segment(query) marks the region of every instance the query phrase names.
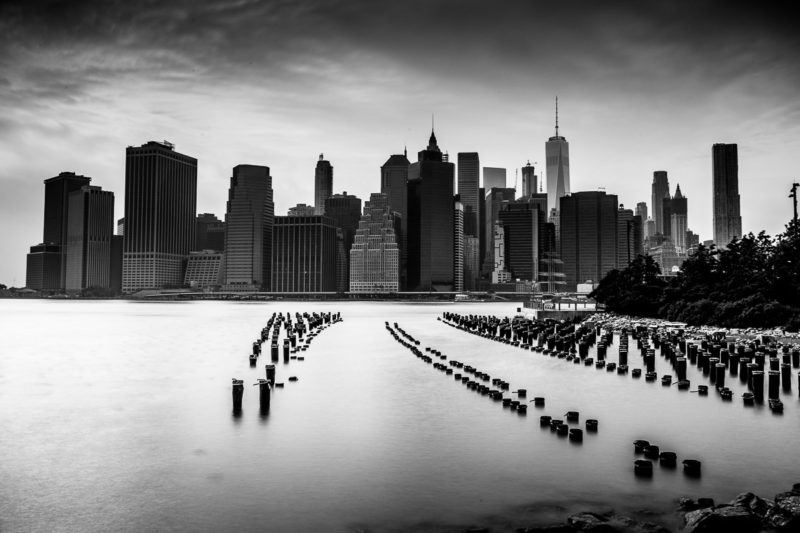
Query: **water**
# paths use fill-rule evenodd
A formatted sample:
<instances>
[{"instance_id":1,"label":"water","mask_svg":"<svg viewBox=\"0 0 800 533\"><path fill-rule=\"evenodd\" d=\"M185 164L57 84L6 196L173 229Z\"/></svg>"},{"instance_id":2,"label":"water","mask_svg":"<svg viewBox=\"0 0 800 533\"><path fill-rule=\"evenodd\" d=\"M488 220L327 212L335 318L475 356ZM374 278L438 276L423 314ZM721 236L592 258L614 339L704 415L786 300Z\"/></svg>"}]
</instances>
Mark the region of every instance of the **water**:
<instances>
[{"instance_id":1,"label":"water","mask_svg":"<svg viewBox=\"0 0 800 533\"><path fill-rule=\"evenodd\" d=\"M166 303L0 300L0 531L210 531L231 530L304 531L435 531L480 524L501 531L548 520L567 510L607 506L631 513L642 508L672 510L677 496L711 496L722 502L747 489L768 497L799 480L796 445L800 438L796 389L783 393L786 414L777 417L764 408L742 408L739 378L727 378L736 398L727 404L712 393L706 397L533 353L463 333L435 320L444 311L512 316L517 304L423 304L311 302L245 303L219 302ZM345 320L323 331L304 354L307 360L278 365L278 382L295 374L300 380L274 392L269 416L259 416L256 378L263 377L269 346L254 370L248 363L251 344L274 311L338 311ZM528 399L545 395L548 404L522 417L477 394L413 356L384 330L384 320L397 323L425 345L528 391ZM703 477L695 480L657 466L651 480L633 477L633 440L642 438L703 463ZM576 445L539 426L539 414L559 415L577 409L582 419L599 418L600 431ZM243 416L231 416L231 377L246 380ZM634 343L629 357L631 367L643 366ZM673 374L659 357L656 371ZM690 368L688 379L700 384L696 370ZM607 358L616 361L616 342Z\"/></svg>"}]
</instances>

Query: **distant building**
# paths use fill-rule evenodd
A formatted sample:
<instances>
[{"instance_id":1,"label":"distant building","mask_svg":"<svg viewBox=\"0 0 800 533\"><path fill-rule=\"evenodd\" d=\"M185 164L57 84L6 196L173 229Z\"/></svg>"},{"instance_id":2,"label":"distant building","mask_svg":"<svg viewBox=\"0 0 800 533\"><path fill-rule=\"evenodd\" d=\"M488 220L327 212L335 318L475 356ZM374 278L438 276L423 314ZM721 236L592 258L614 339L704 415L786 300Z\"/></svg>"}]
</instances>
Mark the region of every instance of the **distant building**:
<instances>
[{"instance_id":1,"label":"distant building","mask_svg":"<svg viewBox=\"0 0 800 533\"><path fill-rule=\"evenodd\" d=\"M354 195L348 195L345 190L342 194L336 194L328 197L324 203L325 214L334 220L335 225L342 230L342 244L341 263L337 265L337 292L346 292L349 287L349 262L350 250L353 244L356 231L359 227L362 211L362 200Z\"/></svg>"},{"instance_id":2,"label":"distant building","mask_svg":"<svg viewBox=\"0 0 800 533\"><path fill-rule=\"evenodd\" d=\"M671 233L671 237L678 253L686 253L688 246L686 239L686 233L688 229L688 213L687 198L682 194L678 183L675 194L671 201L671 211L670 215L671 219L670 225Z\"/></svg>"},{"instance_id":3,"label":"distant building","mask_svg":"<svg viewBox=\"0 0 800 533\"><path fill-rule=\"evenodd\" d=\"M66 291L79 291L92 287L111 288L112 265L111 244L114 228L114 194L97 187L87 185L69 194L69 212L67 228L66 279Z\"/></svg>"},{"instance_id":4,"label":"distant building","mask_svg":"<svg viewBox=\"0 0 800 533\"><path fill-rule=\"evenodd\" d=\"M740 209L740 198L738 184L738 148L736 144L714 144L712 148L713 170L713 205L714 229L713 240L719 248L724 248L734 237L742 238L742 225Z\"/></svg>"},{"instance_id":5,"label":"distant building","mask_svg":"<svg viewBox=\"0 0 800 533\"><path fill-rule=\"evenodd\" d=\"M479 242L479 238L467 235L464 238L464 260L463 264L464 290L471 291L478 290L478 282L480 277Z\"/></svg>"},{"instance_id":6,"label":"distant building","mask_svg":"<svg viewBox=\"0 0 800 533\"><path fill-rule=\"evenodd\" d=\"M26 263L26 288L41 291L57 291L61 290L61 246L54 244L48 244L42 243L30 247L30 252L27 256Z\"/></svg>"},{"instance_id":7,"label":"distant building","mask_svg":"<svg viewBox=\"0 0 800 533\"><path fill-rule=\"evenodd\" d=\"M454 224L453 229L454 251L453 275L454 281L454 290L461 293L464 289L464 205L458 200L454 202Z\"/></svg>"},{"instance_id":8,"label":"distant building","mask_svg":"<svg viewBox=\"0 0 800 533\"><path fill-rule=\"evenodd\" d=\"M561 257L564 265L566 290L571 291L575 290L578 283L584 283L590 280L595 283L599 282L608 272L617 267L618 255L618 205L617 196L600 191L575 192L562 198L560 203L561 225Z\"/></svg>"},{"instance_id":9,"label":"distant building","mask_svg":"<svg viewBox=\"0 0 800 533\"><path fill-rule=\"evenodd\" d=\"M652 212L652 217L655 222L655 232L664 235L668 235L665 231L665 218L663 212L663 199L669 196L669 184L667 172L662 170L653 172L652 192L651 195Z\"/></svg>"},{"instance_id":10,"label":"distant building","mask_svg":"<svg viewBox=\"0 0 800 533\"><path fill-rule=\"evenodd\" d=\"M320 154L315 171L315 202L314 206L316 215L321 215L325 214L324 210L325 200L333 194L333 168L329 161L324 159L324 154Z\"/></svg>"},{"instance_id":11,"label":"distant building","mask_svg":"<svg viewBox=\"0 0 800 533\"><path fill-rule=\"evenodd\" d=\"M453 238L454 216L453 205L455 165L444 161L433 130L427 148L418 153L418 161L411 164L409 168L408 185L408 255L408 289L414 291L452 291L454 287L454 242Z\"/></svg>"},{"instance_id":12,"label":"distant building","mask_svg":"<svg viewBox=\"0 0 800 533\"><path fill-rule=\"evenodd\" d=\"M195 288L208 288L220 286L224 278L223 273L224 255L222 251L207 250L201 251L193 251L189 254L184 282L185 285Z\"/></svg>"},{"instance_id":13,"label":"distant building","mask_svg":"<svg viewBox=\"0 0 800 533\"><path fill-rule=\"evenodd\" d=\"M304 216L302 217L310 216L314 216L316 211L314 206L307 205L303 203L300 203L295 206L289 208L288 211L287 216Z\"/></svg>"},{"instance_id":14,"label":"distant building","mask_svg":"<svg viewBox=\"0 0 800 533\"><path fill-rule=\"evenodd\" d=\"M337 229L332 218L316 215L314 216L275 217L273 231L272 276L271 291L298 293L305 292L336 292Z\"/></svg>"},{"instance_id":15,"label":"distant building","mask_svg":"<svg viewBox=\"0 0 800 533\"><path fill-rule=\"evenodd\" d=\"M494 187L490 189L486 189L486 194L484 206L485 218L485 233L486 238L485 247L485 254L482 271L485 276L490 276L495 267L495 257L494 228L495 224L499 219L499 214L506 205L515 201L516 193L515 189L511 188L500 188Z\"/></svg>"},{"instance_id":16,"label":"distant building","mask_svg":"<svg viewBox=\"0 0 800 533\"><path fill-rule=\"evenodd\" d=\"M124 236L124 230L125 220L123 216L122 218L118 219L117 224L117 231L116 235L120 236Z\"/></svg>"},{"instance_id":17,"label":"distant building","mask_svg":"<svg viewBox=\"0 0 800 533\"><path fill-rule=\"evenodd\" d=\"M195 241L197 174L197 159L176 152L172 144L151 141L139 147L128 147L126 151L125 208L125 233L123 259L123 292L131 292L147 288L158 288L183 285L185 260Z\"/></svg>"},{"instance_id":18,"label":"distant building","mask_svg":"<svg viewBox=\"0 0 800 533\"><path fill-rule=\"evenodd\" d=\"M263 289L269 290L273 238L274 212L272 181L269 167L254 165L238 165L233 168L225 217L225 244L224 255L225 289L250 291Z\"/></svg>"},{"instance_id":19,"label":"distant building","mask_svg":"<svg viewBox=\"0 0 800 533\"><path fill-rule=\"evenodd\" d=\"M388 196L384 194L372 194L364 208L350 253L350 293L395 293L399 291L399 252L395 238L394 223Z\"/></svg>"},{"instance_id":20,"label":"distant building","mask_svg":"<svg viewBox=\"0 0 800 533\"><path fill-rule=\"evenodd\" d=\"M522 167L522 198L526 199L532 195L538 193L538 178L535 173L535 169L528 160L526 166Z\"/></svg>"},{"instance_id":21,"label":"distant building","mask_svg":"<svg viewBox=\"0 0 800 533\"><path fill-rule=\"evenodd\" d=\"M196 232L195 244L193 248L194 251L208 250L223 251L225 238L225 223L213 214L209 213L203 213L196 216Z\"/></svg>"},{"instance_id":22,"label":"distant building","mask_svg":"<svg viewBox=\"0 0 800 533\"><path fill-rule=\"evenodd\" d=\"M663 275L674 275L673 271L681 266L686 256L678 253L671 239L666 239L660 244L650 248L649 253L653 258L655 262L659 264Z\"/></svg>"},{"instance_id":23,"label":"distant building","mask_svg":"<svg viewBox=\"0 0 800 533\"><path fill-rule=\"evenodd\" d=\"M635 216L632 210L626 209L621 203L618 210L617 239L617 268L621 270L627 267L632 260L641 252L641 223L639 218Z\"/></svg>"},{"instance_id":24,"label":"distant building","mask_svg":"<svg viewBox=\"0 0 800 533\"><path fill-rule=\"evenodd\" d=\"M502 284L511 282L511 275L506 268L505 261L504 229L501 222L497 221L493 226L494 259L491 277L492 284Z\"/></svg>"},{"instance_id":25,"label":"distant building","mask_svg":"<svg viewBox=\"0 0 800 533\"><path fill-rule=\"evenodd\" d=\"M559 135L558 116L558 101L556 98L556 110L555 135L549 138L545 145L546 153L546 164L548 207L549 214L554 210L559 211L560 207L560 199L566 195L570 194L570 180L569 145L567 141L564 137Z\"/></svg>"},{"instance_id":26,"label":"distant building","mask_svg":"<svg viewBox=\"0 0 800 533\"><path fill-rule=\"evenodd\" d=\"M464 235L473 236L478 236L479 232L478 221L480 208L482 203L478 193L479 189L480 168L479 155L477 152L462 152L457 155L458 189L458 194L464 209Z\"/></svg>"},{"instance_id":27,"label":"distant building","mask_svg":"<svg viewBox=\"0 0 800 533\"><path fill-rule=\"evenodd\" d=\"M405 290L406 286L407 267L408 197L408 173L410 163L405 152L401 155L397 154L390 156L381 168L381 193L387 195L390 209L398 214L400 218L400 225L396 229L395 237L400 251L400 284L401 290Z\"/></svg>"},{"instance_id":28,"label":"distant building","mask_svg":"<svg viewBox=\"0 0 800 533\"><path fill-rule=\"evenodd\" d=\"M490 167L483 167L483 186L486 191L490 190L492 188L506 188L506 168Z\"/></svg>"},{"instance_id":29,"label":"distant building","mask_svg":"<svg viewBox=\"0 0 800 533\"><path fill-rule=\"evenodd\" d=\"M642 243L649 236L647 224L648 219L648 207L646 201L637 203L635 212L636 216L639 216L642 223Z\"/></svg>"},{"instance_id":30,"label":"distant building","mask_svg":"<svg viewBox=\"0 0 800 533\"><path fill-rule=\"evenodd\" d=\"M543 194L537 194L528 198L532 201L510 203L498 213L504 232L504 249L505 269L509 271L513 278L519 280L527 280L535 284L539 284L541 263L545 252L549 252L548 245L546 216L547 196Z\"/></svg>"}]
</instances>

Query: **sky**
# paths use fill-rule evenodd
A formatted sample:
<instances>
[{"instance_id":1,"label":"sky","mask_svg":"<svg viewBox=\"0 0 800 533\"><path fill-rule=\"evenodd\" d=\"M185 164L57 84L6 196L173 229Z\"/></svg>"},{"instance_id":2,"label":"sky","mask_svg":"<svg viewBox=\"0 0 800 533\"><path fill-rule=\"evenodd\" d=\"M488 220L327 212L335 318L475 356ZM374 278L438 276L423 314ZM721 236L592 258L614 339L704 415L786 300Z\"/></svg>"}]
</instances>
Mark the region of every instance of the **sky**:
<instances>
[{"instance_id":1,"label":"sky","mask_svg":"<svg viewBox=\"0 0 800 533\"><path fill-rule=\"evenodd\" d=\"M780 233L793 214L788 190L799 177L795 166L800 149L800 34L791 26L790 2L608 0L601 2L514 0L492 3L479 0L312 0L298 1L4 0L0 12L0 283L24 287L27 248L42 241L44 180L66 170L92 177L92 184L114 192L117 218L123 217L125 147L168 139L179 152L198 158L198 211L224 216L231 169L239 163L270 166L277 215L298 203L313 204L313 172L320 153L334 165L334 190L366 198L380 189L380 165L407 146L410 160L427 144L433 114L438 145L455 161L457 152L479 151L481 166L507 167L509 187L514 185L515 170L529 161L541 171L546 139L554 134L554 99L558 96L560 133L570 142L571 192L603 189L629 208L650 199L653 170L667 170L672 193L677 183L688 200L688 226L703 239L712 239L711 145L737 142L743 231Z\"/></svg>"}]
</instances>

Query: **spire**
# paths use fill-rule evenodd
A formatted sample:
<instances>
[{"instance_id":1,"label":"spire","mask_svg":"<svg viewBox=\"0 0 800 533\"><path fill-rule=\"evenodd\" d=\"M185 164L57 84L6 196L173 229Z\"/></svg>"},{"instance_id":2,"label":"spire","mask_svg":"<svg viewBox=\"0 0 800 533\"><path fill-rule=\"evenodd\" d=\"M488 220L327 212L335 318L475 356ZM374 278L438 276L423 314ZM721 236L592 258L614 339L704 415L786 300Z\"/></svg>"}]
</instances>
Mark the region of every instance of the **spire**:
<instances>
[{"instance_id":1,"label":"spire","mask_svg":"<svg viewBox=\"0 0 800 533\"><path fill-rule=\"evenodd\" d=\"M678 184L677 183L676 192L674 198L679 199L679 198L683 198L683 196L680 189L680 185Z\"/></svg>"},{"instance_id":2,"label":"spire","mask_svg":"<svg viewBox=\"0 0 800 533\"><path fill-rule=\"evenodd\" d=\"M432 127L431 131L431 135L429 139L429 143L427 149L428 150L440 151L437 142L434 131L434 116L432 113L431 119L431 123Z\"/></svg>"},{"instance_id":3,"label":"spire","mask_svg":"<svg viewBox=\"0 0 800 533\"><path fill-rule=\"evenodd\" d=\"M558 98L556 95L555 104L555 136L558 137L559 135L558 131L559 127L558 126Z\"/></svg>"},{"instance_id":4,"label":"spire","mask_svg":"<svg viewBox=\"0 0 800 533\"><path fill-rule=\"evenodd\" d=\"M407 145L404 145L404 157L408 158L407 157Z\"/></svg>"}]
</instances>

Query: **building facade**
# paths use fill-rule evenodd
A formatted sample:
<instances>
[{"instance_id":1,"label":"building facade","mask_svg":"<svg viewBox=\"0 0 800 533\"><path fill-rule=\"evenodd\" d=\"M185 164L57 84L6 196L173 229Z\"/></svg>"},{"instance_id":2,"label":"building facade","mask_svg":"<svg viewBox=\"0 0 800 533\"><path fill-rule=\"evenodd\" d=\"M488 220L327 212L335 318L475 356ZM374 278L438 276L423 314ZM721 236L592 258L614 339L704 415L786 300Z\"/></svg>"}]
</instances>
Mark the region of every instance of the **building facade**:
<instances>
[{"instance_id":1,"label":"building facade","mask_svg":"<svg viewBox=\"0 0 800 533\"><path fill-rule=\"evenodd\" d=\"M384 293L397 293L400 289L399 280L400 260L394 227L394 222L388 196L384 194L372 194L364 208L350 253L350 292L362 294L369 293L379 294Z\"/></svg>"},{"instance_id":2,"label":"building facade","mask_svg":"<svg viewBox=\"0 0 800 533\"><path fill-rule=\"evenodd\" d=\"M464 246L464 228L465 218L464 207L459 199L454 202L454 225L453 229L454 249L454 263L453 268L454 286L454 290L461 293L464 289L464 257L465 253Z\"/></svg>"},{"instance_id":3,"label":"building facade","mask_svg":"<svg viewBox=\"0 0 800 533\"><path fill-rule=\"evenodd\" d=\"M201 251L193 251L189 254L184 282L185 285L194 288L214 288L222 285L224 278L224 254L220 251L206 249Z\"/></svg>"},{"instance_id":4,"label":"building facade","mask_svg":"<svg viewBox=\"0 0 800 533\"><path fill-rule=\"evenodd\" d=\"M112 239L114 232L114 194L97 187L87 185L69 195L69 211L67 228L66 259L66 291L79 291L91 287L112 288Z\"/></svg>"},{"instance_id":5,"label":"building facade","mask_svg":"<svg viewBox=\"0 0 800 533\"><path fill-rule=\"evenodd\" d=\"M678 184L674 195L670 203L670 226L671 238L675 246L677 253L682 254L686 253L688 246L686 239L686 235L688 228L688 201L686 197L682 195L679 184Z\"/></svg>"},{"instance_id":6,"label":"building facade","mask_svg":"<svg viewBox=\"0 0 800 533\"><path fill-rule=\"evenodd\" d=\"M665 218L663 212L663 199L669 196L669 184L667 172L662 170L653 172L653 180L651 188L651 193L652 217L655 222L655 232L666 235L664 231L665 225Z\"/></svg>"},{"instance_id":7,"label":"building facade","mask_svg":"<svg viewBox=\"0 0 800 533\"><path fill-rule=\"evenodd\" d=\"M276 292L302 293L307 292L336 292L337 229L333 220L326 216L314 215L315 216L275 217L273 231L272 270L271 291Z\"/></svg>"},{"instance_id":8,"label":"building facade","mask_svg":"<svg viewBox=\"0 0 800 533\"><path fill-rule=\"evenodd\" d=\"M480 167L479 154L476 152L462 152L457 154L458 194L463 207L464 215L464 235L477 236L479 232L478 225L480 203L478 194L480 175Z\"/></svg>"},{"instance_id":9,"label":"building facade","mask_svg":"<svg viewBox=\"0 0 800 533\"><path fill-rule=\"evenodd\" d=\"M337 262L337 292L346 292L349 287L349 262L350 250L353 244L355 235L362 215L362 200L354 195L348 195L345 190L342 194L335 194L325 199L325 214L332 219L337 227L341 229L342 242L341 263Z\"/></svg>"},{"instance_id":10,"label":"building facade","mask_svg":"<svg viewBox=\"0 0 800 533\"><path fill-rule=\"evenodd\" d=\"M506 169L497 167L483 167L483 186L486 191L490 190L492 188L506 188Z\"/></svg>"},{"instance_id":11,"label":"building facade","mask_svg":"<svg viewBox=\"0 0 800 533\"><path fill-rule=\"evenodd\" d=\"M738 148L736 144L714 144L712 148L713 174L713 240L717 247L724 248L735 237L742 238L742 227L738 181Z\"/></svg>"},{"instance_id":12,"label":"building facade","mask_svg":"<svg viewBox=\"0 0 800 533\"><path fill-rule=\"evenodd\" d=\"M485 218L484 217L485 228L484 233L486 240L484 247L485 251L482 270L485 276L490 275L494 268L495 262L495 258L494 227L499 219L499 214L504 207L515 200L516 192L514 188L500 188L494 187L490 189L486 189L486 193L484 206Z\"/></svg>"},{"instance_id":13,"label":"building facade","mask_svg":"<svg viewBox=\"0 0 800 533\"><path fill-rule=\"evenodd\" d=\"M177 152L172 144L151 141L139 147L128 147L126 151L125 206L125 227L122 283L124 292L132 292L142 289L182 285L184 278L184 263L195 241L197 174L197 159Z\"/></svg>"},{"instance_id":14,"label":"building facade","mask_svg":"<svg viewBox=\"0 0 800 533\"><path fill-rule=\"evenodd\" d=\"M522 167L522 198L527 199L532 195L538 193L538 177L535 173L535 169L528 160L526 166Z\"/></svg>"},{"instance_id":15,"label":"building facade","mask_svg":"<svg viewBox=\"0 0 800 533\"><path fill-rule=\"evenodd\" d=\"M193 250L197 251L206 250L212 250L221 252L224 250L225 232L225 226L224 222L216 217L216 215L209 213L202 213L197 216L196 221L196 234L195 243Z\"/></svg>"},{"instance_id":16,"label":"building facade","mask_svg":"<svg viewBox=\"0 0 800 533\"><path fill-rule=\"evenodd\" d=\"M320 154L315 170L315 201L314 206L316 215L324 215L325 200L333 194L333 168L329 161L324 159L324 154Z\"/></svg>"},{"instance_id":17,"label":"building facade","mask_svg":"<svg viewBox=\"0 0 800 533\"><path fill-rule=\"evenodd\" d=\"M407 277L407 264L408 260L407 253L408 213L408 175L410 162L404 149L404 154L391 155L381 168L381 193L387 195L390 210L398 214L400 223L396 230L395 236L400 252L400 284L401 290L405 290Z\"/></svg>"},{"instance_id":18,"label":"building facade","mask_svg":"<svg viewBox=\"0 0 800 533\"><path fill-rule=\"evenodd\" d=\"M618 207L617 196L600 191L575 192L560 200L561 230L560 254L563 261L567 291L575 291L578 283L592 282L597 284L611 270L617 268L618 252L617 240L618 232Z\"/></svg>"}]
</instances>

